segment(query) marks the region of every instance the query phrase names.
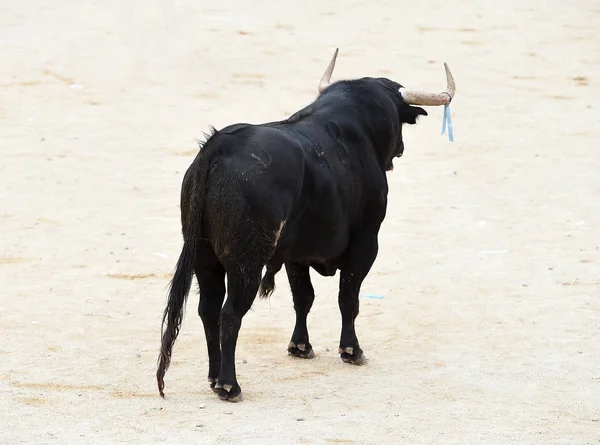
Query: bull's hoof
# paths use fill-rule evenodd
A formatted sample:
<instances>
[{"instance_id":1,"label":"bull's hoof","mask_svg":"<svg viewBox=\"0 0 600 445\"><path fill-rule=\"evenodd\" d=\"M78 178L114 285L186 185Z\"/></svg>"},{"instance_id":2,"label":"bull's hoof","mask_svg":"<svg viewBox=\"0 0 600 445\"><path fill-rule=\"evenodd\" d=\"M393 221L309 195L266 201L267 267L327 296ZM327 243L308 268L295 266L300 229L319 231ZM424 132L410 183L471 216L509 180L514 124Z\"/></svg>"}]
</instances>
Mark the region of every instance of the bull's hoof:
<instances>
[{"instance_id":1,"label":"bull's hoof","mask_svg":"<svg viewBox=\"0 0 600 445\"><path fill-rule=\"evenodd\" d=\"M310 359L315 358L315 353L310 343L298 343L290 342L288 346L288 354L299 358Z\"/></svg>"},{"instance_id":2,"label":"bull's hoof","mask_svg":"<svg viewBox=\"0 0 600 445\"><path fill-rule=\"evenodd\" d=\"M217 392L219 399L224 401L237 402L241 400L241 388L237 383L233 384L221 384L218 382L211 383L211 387L216 394Z\"/></svg>"},{"instance_id":3,"label":"bull's hoof","mask_svg":"<svg viewBox=\"0 0 600 445\"><path fill-rule=\"evenodd\" d=\"M346 363L353 364L359 366L365 365L368 361L364 355L362 349L359 348L347 347L344 348L340 347L339 352L342 360Z\"/></svg>"}]
</instances>

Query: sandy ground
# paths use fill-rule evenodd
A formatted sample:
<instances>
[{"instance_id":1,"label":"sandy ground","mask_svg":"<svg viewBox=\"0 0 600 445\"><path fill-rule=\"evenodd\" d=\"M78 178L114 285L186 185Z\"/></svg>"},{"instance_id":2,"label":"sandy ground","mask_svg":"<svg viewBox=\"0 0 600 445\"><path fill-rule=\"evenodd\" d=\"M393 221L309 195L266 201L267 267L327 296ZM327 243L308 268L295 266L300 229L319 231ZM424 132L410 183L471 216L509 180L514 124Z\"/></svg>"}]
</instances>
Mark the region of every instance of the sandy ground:
<instances>
[{"instance_id":1,"label":"sandy ground","mask_svg":"<svg viewBox=\"0 0 600 445\"><path fill-rule=\"evenodd\" d=\"M133 1L44 2L31 0L0 3L0 443L359 444L594 444L600 443L600 50L600 3L591 0L425 1L360 1L251 2ZM405 132L406 152L390 174L390 207L381 235L380 256L364 285L357 331L370 364L359 369L342 363L337 354L340 320L336 299L338 281L313 274L317 297L308 325L318 357L309 362L285 355L295 316L285 274L277 276L278 288L270 301L257 301L244 321L238 348L238 376L246 397L238 405L219 401L206 385L207 360L204 337L194 292L166 381L166 400L158 398L154 375L166 289L181 246L178 203L181 180L204 130L240 121L258 122L284 118L314 99L318 81L336 45L341 51L334 79L386 75L408 86L439 91L444 86L443 61L451 66L459 88L452 106L456 143L441 135L442 108L429 108L430 115Z\"/></svg>"}]
</instances>

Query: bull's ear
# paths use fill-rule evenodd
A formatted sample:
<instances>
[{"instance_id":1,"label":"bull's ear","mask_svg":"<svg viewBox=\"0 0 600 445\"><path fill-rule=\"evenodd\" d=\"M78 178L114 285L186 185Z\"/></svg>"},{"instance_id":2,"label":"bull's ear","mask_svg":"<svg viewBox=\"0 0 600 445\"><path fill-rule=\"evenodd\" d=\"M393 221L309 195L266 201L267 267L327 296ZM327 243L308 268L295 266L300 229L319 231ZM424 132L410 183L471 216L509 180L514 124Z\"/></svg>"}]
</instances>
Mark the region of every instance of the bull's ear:
<instances>
[{"instance_id":1,"label":"bull's ear","mask_svg":"<svg viewBox=\"0 0 600 445\"><path fill-rule=\"evenodd\" d=\"M412 125L416 124L418 116L427 116L428 114L425 109L415 106L407 106L402 112L401 118L403 122Z\"/></svg>"}]
</instances>

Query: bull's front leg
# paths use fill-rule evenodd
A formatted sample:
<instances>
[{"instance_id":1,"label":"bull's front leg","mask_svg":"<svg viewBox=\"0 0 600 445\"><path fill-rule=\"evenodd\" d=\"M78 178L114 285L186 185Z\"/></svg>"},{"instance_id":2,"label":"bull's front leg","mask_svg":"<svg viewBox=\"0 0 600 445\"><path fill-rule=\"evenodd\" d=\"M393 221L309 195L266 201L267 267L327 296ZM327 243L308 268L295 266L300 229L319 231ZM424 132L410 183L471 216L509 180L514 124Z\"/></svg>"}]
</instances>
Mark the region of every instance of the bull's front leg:
<instances>
[{"instance_id":1,"label":"bull's front leg","mask_svg":"<svg viewBox=\"0 0 600 445\"><path fill-rule=\"evenodd\" d=\"M355 330L355 320L359 313L359 296L361 285L371 268L376 258L378 251L377 233L364 234L353 240L341 266L340 283L338 300L342 319L342 323L339 352L343 361L362 366L367 361L359 344Z\"/></svg>"},{"instance_id":2,"label":"bull's front leg","mask_svg":"<svg viewBox=\"0 0 600 445\"><path fill-rule=\"evenodd\" d=\"M309 335L307 327L307 317L315 298L314 289L311 282L308 265L302 265L290 263L286 263L285 265L288 278L292 293L296 319L295 327L288 347L288 354L302 358L313 358L315 354L309 341Z\"/></svg>"}]
</instances>

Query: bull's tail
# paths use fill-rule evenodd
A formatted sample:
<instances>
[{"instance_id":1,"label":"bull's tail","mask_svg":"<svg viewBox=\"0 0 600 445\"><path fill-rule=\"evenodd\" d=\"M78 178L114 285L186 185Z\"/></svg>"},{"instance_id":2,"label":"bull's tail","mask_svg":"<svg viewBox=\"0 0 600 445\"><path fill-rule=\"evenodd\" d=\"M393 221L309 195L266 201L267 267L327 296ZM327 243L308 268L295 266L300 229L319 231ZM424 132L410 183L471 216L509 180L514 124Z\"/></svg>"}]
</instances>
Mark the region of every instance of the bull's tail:
<instances>
[{"instance_id":1,"label":"bull's tail","mask_svg":"<svg viewBox=\"0 0 600 445\"><path fill-rule=\"evenodd\" d=\"M192 167L186 173L182 187L181 204L183 233L184 243L169 290L167 306L164 311L161 330L161 346L156 375L159 392L164 399L164 376L170 364L172 349L178 335L184 315L185 304L191 287L196 259L197 242L202 238L201 228L203 207L205 201L209 162L201 151Z\"/></svg>"},{"instance_id":2,"label":"bull's tail","mask_svg":"<svg viewBox=\"0 0 600 445\"><path fill-rule=\"evenodd\" d=\"M195 258L196 242L185 242L178 261L175 273L170 285L168 300L163 316L161 333L162 339L157 371L156 375L158 387L160 395L164 398L164 376L170 364L172 348L178 335L183 318L185 304L191 287L193 276L193 269Z\"/></svg>"}]
</instances>

